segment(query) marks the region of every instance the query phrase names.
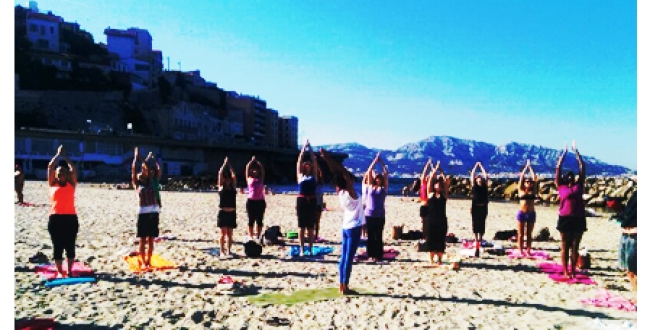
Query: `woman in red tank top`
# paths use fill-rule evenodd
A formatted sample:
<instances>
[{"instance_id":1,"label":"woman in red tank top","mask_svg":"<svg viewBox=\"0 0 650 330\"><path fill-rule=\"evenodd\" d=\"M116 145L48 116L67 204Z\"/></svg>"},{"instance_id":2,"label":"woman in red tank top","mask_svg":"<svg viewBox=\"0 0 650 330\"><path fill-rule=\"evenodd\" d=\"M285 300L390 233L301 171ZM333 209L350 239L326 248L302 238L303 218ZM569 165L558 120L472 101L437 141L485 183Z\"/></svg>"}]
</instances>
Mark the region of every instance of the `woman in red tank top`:
<instances>
[{"instance_id":1,"label":"woman in red tank top","mask_svg":"<svg viewBox=\"0 0 650 330\"><path fill-rule=\"evenodd\" d=\"M58 149L57 153L52 159L48 165L47 173L51 206L48 224L48 231L51 237L53 249L54 259L57 271L57 277L73 277L73 273L72 269L75 258L75 246L79 225L74 202L75 189L77 182L76 171L75 167L65 154L62 144ZM67 261L67 275L63 268L63 252L66 251ZM60 156L65 160L66 166L57 165Z\"/></svg>"}]
</instances>

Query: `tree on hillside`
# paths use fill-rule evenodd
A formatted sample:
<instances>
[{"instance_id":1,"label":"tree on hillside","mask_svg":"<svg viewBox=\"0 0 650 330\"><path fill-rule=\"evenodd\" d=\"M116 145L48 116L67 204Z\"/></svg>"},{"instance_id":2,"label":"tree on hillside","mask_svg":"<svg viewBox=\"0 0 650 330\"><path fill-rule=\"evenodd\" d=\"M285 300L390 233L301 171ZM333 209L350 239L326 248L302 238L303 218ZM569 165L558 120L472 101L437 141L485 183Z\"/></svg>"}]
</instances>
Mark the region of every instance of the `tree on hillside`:
<instances>
[{"instance_id":1,"label":"tree on hillside","mask_svg":"<svg viewBox=\"0 0 650 330\"><path fill-rule=\"evenodd\" d=\"M161 75L158 79L159 94L163 103L167 103L173 91L173 87L172 86L168 80L162 76Z\"/></svg>"}]
</instances>

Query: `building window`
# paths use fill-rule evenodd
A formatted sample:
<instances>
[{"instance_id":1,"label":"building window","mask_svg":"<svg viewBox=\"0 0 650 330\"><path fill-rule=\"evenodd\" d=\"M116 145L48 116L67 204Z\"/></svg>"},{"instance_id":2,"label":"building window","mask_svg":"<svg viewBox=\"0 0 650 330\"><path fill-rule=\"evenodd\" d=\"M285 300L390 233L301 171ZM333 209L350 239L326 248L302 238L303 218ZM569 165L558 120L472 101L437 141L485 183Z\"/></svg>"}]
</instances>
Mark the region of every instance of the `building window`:
<instances>
[{"instance_id":1,"label":"building window","mask_svg":"<svg viewBox=\"0 0 650 330\"><path fill-rule=\"evenodd\" d=\"M30 32L38 33L36 32L38 32L38 26L35 24L30 24L29 28Z\"/></svg>"},{"instance_id":2,"label":"building window","mask_svg":"<svg viewBox=\"0 0 650 330\"><path fill-rule=\"evenodd\" d=\"M40 33L41 35L45 35L45 26L42 26L41 24L40 29Z\"/></svg>"},{"instance_id":3,"label":"building window","mask_svg":"<svg viewBox=\"0 0 650 330\"><path fill-rule=\"evenodd\" d=\"M51 26L50 29L51 34L54 34L54 27Z\"/></svg>"},{"instance_id":4,"label":"building window","mask_svg":"<svg viewBox=\"0 0 650 330\"><path fill-rule=\"evenodd\" d=\"M66 67L68 67L69 66L69 62L66 60L62 60L61 62L61 66Z\"/></svg>"},{"instance_id":5,"label":"building window","mask_svg":"<svg viewBox=\"0 0 650 330\"><path fill-rule=\"evenodd\" d=\"M145 65L137 64L135 66L135 71L149 71L149 65Z\"/></svg>"}]
</instances>

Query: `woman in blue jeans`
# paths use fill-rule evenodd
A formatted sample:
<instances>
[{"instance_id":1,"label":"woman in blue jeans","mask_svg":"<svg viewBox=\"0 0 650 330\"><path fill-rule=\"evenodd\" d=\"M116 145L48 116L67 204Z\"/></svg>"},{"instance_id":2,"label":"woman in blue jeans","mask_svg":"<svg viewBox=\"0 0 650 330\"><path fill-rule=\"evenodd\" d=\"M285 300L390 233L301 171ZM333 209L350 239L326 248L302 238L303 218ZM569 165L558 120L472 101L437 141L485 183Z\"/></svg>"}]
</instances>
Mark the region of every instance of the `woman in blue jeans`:
<instances>
[{"instance_id":1,"label":"woman in blue jeans","mask_svg":"<svg viewBox=\"0 0 650 330\"><path fill-rule=\"evenodd\" d=\"M343 209L341 258L339 263L340 283L339 292L346 295L356 294L356 291L349 289L349 283L354 257L360 241L363 215L363 204L361 199L354 189L354 179L344 167L339 163L331 159L327 151L321 148L320 150L322 158L326 161L331 171L335 176L335 181L336 189L340 204Z\"/></svg>"}]
</instances>

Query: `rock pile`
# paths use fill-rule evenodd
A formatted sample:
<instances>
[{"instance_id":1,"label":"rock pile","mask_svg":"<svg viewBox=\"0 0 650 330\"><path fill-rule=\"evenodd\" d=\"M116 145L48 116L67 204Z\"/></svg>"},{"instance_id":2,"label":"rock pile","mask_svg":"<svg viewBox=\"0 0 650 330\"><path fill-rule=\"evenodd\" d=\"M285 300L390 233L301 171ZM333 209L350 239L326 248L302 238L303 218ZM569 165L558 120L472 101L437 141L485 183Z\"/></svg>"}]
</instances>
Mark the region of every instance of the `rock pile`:
<instances>
[{"instance_id":1,"label":"rock pile","mask_svg":"<svg viewBox=\"0 0 650 330\"><path fill-rule=\"evenodd\" d=\"M637 188L637 182L636 178L587 178L585 185L585 193L583 197L587 206L604 207L608 198L618 198L627 201ZM501 199L516 200L518 197L518 180L512 179L492 179L488 181L489 197L493 199ZM552 179L539 179L539 198L540 202L554 204L559 203L557 191ZM465 178L452 178L450 190L450 195L471 197L471 188L469 179Z\"/></svg>"}]
</instances>

